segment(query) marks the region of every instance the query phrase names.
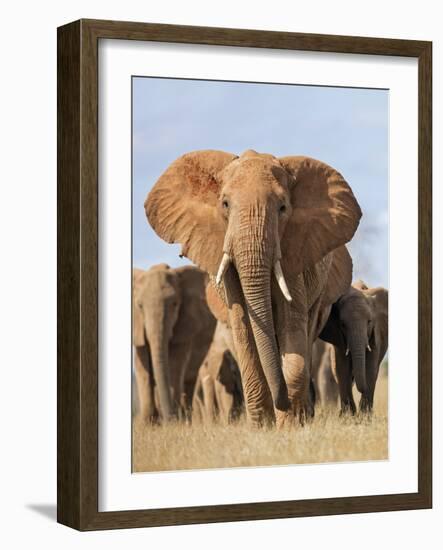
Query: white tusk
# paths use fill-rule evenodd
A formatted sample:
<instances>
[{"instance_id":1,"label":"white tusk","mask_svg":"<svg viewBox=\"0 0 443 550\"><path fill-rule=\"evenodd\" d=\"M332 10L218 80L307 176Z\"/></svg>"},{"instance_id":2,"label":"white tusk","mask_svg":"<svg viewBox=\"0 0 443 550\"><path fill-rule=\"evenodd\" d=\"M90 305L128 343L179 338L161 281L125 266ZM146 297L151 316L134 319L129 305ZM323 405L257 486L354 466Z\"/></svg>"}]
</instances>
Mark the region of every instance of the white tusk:
<instances>
[{"instance_id":1,"label":"white tusk","mask_svg":"<svg viewBox=\"0 0 443 550\"><path fill-rule=\"evenodd\" d=\"M216 284L218 285L220 284L225 273L228 267L231 260L230 259L229 255L226 253L224 253L219 268L218 272L216 276Z\"/></svg>"},{"instance_id":2,"label":"white tusk","mask_svg":"<svg viewBox=\"0 0 443 550\"><path fill-rule=\"evenodd\" d=\"M349 348L346 348L345 355L346 356L350 355L349 354Z\"/></svg>"},{"instance_id":3,"label":"white tusk","mask_svg":"<svg viewBox=\"0 0 443 550\"><path fill-rule=\"evenodd\" d=\"M280 262L281 261L277 260L274 265L274 270L277 281L282 292L287 301L290 302L292 301L292 298L290 294L283 274Z\"/></svg>"},{"instance_id":4,"label":"white tusk","mask_svg":"<svg viewBox=\"0 0 443 550\"><path fill-rule=\"evenodd\" d=\"M367 346L367 350L370 352L372 352L371 346L370 346L368 342Z\"/></svg>"}]
</instances>

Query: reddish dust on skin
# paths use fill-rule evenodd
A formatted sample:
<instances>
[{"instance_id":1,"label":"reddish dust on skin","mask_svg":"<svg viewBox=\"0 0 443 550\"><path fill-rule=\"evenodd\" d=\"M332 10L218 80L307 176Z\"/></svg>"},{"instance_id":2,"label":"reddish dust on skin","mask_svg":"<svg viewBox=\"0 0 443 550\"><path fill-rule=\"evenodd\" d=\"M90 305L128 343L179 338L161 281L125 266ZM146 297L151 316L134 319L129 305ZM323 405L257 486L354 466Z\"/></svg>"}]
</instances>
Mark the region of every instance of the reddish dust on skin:
<instances>
[{"instance_id":1,"label":"reddish dust on skin","mask_svg":"<svg viewBox=\"0 0 443 550\"><path fill-rule=\"evenodd\" d=\"M212 192L215 196L218 193L219 185L213 175L203 172L200 167L198 170L195 161L187 161L186 166L183 171L183 176L189 183L190 194L193 196L204 196Z\"/></svg>"}]
</instances>

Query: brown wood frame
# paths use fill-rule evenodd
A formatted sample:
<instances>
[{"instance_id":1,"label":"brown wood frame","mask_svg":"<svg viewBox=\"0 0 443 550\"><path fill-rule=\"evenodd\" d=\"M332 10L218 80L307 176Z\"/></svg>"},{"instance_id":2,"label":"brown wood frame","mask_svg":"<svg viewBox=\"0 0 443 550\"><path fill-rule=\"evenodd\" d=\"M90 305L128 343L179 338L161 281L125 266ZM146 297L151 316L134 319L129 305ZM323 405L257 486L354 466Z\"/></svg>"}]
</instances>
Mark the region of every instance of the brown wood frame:
<instances>
[{"instance_id":1,"label":"brown wood frame","mask_svg":"<svg viewBox=\"0 0 443 550\"><path fill-rule=\"evenodd\" d=\"M432 507L432 278L432 80L432 42L310 34L91 20L80 20L58 28L58 381L58 451L57 456L58 522L80 530L123 528L339 514L428 508ZM108 512L98 512L98 219L98 124L98 41L102 38L313 51L415 57L419 67L418 173L419 189L419 274L418 493L290 501Z\"/></svg>"}]
</instances>

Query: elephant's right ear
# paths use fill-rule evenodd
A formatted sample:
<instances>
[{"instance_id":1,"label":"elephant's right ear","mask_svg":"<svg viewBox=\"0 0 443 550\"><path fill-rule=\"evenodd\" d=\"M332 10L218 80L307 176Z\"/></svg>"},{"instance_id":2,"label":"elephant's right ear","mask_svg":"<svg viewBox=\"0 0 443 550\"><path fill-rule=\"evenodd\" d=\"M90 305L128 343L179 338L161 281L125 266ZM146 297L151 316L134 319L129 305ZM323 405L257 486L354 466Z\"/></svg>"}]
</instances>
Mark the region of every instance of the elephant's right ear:
<instances>
[{"instance_id":1,"label":"elephant's right ear","mask_svg":"<svg viewBox=\"0 0 443 550\"><path fill-rule=\"evenodd\" d=\"M139 269L133 269L133 301L132 305L133 313L133 346L141 346L145 344L143 315L135 300L136 289L138 285L140 285L142 277L144 272Z\"/></svg>"},{"instance_id":2,"label":"elephant's right ear","mask_svg":"<svg viewBox=\"0 0 443 550\"><path fill-rule=\"evenodd\" d=\"M208 273L216 275L222 256L226 225L218 206L220 186L219 173L237 156L220 151L207 150L188 153L173 162L154 185L145 202L145 210L149 222L158 235L168 243L181 243L183 254Z\"/></svg>"},{"instance_id":3,"label":"elephant's right ear","mask_svg":"<svg viewBox=\"0 0 443 550\"><path fill-rule=\"evenodd\" d=\"M377 345L382 345L382 341L384 340L387 347L388 334L389 330L388 325L388 308L389 310L388 301L388 290L382 287L376 287L374 288L370 288L365 292L366 296L370 296L375 302L375 332L376 340L380 340Z\"/></svg>"}]
</instances>

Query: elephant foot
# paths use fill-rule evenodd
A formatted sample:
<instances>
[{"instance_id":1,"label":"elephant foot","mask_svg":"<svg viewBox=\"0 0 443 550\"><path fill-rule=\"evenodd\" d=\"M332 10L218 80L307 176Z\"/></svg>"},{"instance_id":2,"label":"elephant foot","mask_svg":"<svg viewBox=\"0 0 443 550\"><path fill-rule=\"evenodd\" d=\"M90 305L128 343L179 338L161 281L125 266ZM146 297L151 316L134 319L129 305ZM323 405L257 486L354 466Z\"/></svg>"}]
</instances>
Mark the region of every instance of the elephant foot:
<instances>
[{"instance_id":1,"label":"elephant foot","mask_svg":"<svg viewBox=\"0 0 443 550\"><path fill-rule=\"evenodd\" d=\"M159 418L158 416L152 415L144 415L140 414L135 418L137 418L137 422L144 426L150 426L157 425L160 423Z\"/></svg>"},{"instance_id":2,"label":"elephant foot","mask_svg":"<svg viewBox=\"0 0 443 550\"><path fill-rule=\"evenodd\" d=\"M359 412L358 414L362 421L369 422L372 420L372 408L370 405L364 404L362 408L361 403L359 407Z\"/></svg>"},{"instance_id":3,"label":"elephant foot","mask_svg":"<svg viewBox=\"0 0 443 550\"><path fill-rule=\"evenodd\" d=\"M311 403L309 403L306 408L304 408L301 412L301 414L303 414L307 422L313 421L315 416L315 408L313 404Z\"/></svg>"},{"instance_id":4,"label":"elephant foot","mask_svg":"<svg viewBox=\"0 0 443 550\"><path fill-rule=\"evenodd\" d=\"M360 400L359 407L360 414L361 413L370 416L372 413L372 405L371 400L367 397L363 395L362 396Z\"/></svg>"},{"instance_id":5,"label":"elephant foot","mask_svg":"<svg viewBox=\"0 0 443 550\"><path fill-rule=\"evenodd\" d=\"M312 420L314 416L314 411L308 405L304 406L296 405L297 406L292 405L287 411L275 410L276 422L277 429L289 427L294 427L298 425L303 426L305 425L305 423Z\"/></svg>"},{"instance_id":6,"label":"elephant foot","mask_svg":"<svg viewBox=\"0 0 443 550\"><path fill-rule=\"evenodd\" d=\"M262 411L258 413L256 412L247 411L247 416L248 424L254 428L258 428L269 427L274 425L276 420L273 411L265 411L267 412Z\"/></svg>"},{"instance_id":7,"label":"elephant foot","mask_svg":"<svg viewBox=\"0 0 443 550\"><path fill-rule=\"evenodd\" d=\"M292 410L283 411L275 409L276 423L277 429L282 429L295 426L295 416Z\"/></svg>"},{"instance_id":8,"label":"elephant foot","mask_svg":"<svg viewBox=\"0 0 443 550\"><path fill-rule=\"evenodd\" d=\"M341 408L339 415L340 417L353 416L356 414L356 407L354 403L350 401L344 403L342 403Z\"/></svg>"}]
</instances>

